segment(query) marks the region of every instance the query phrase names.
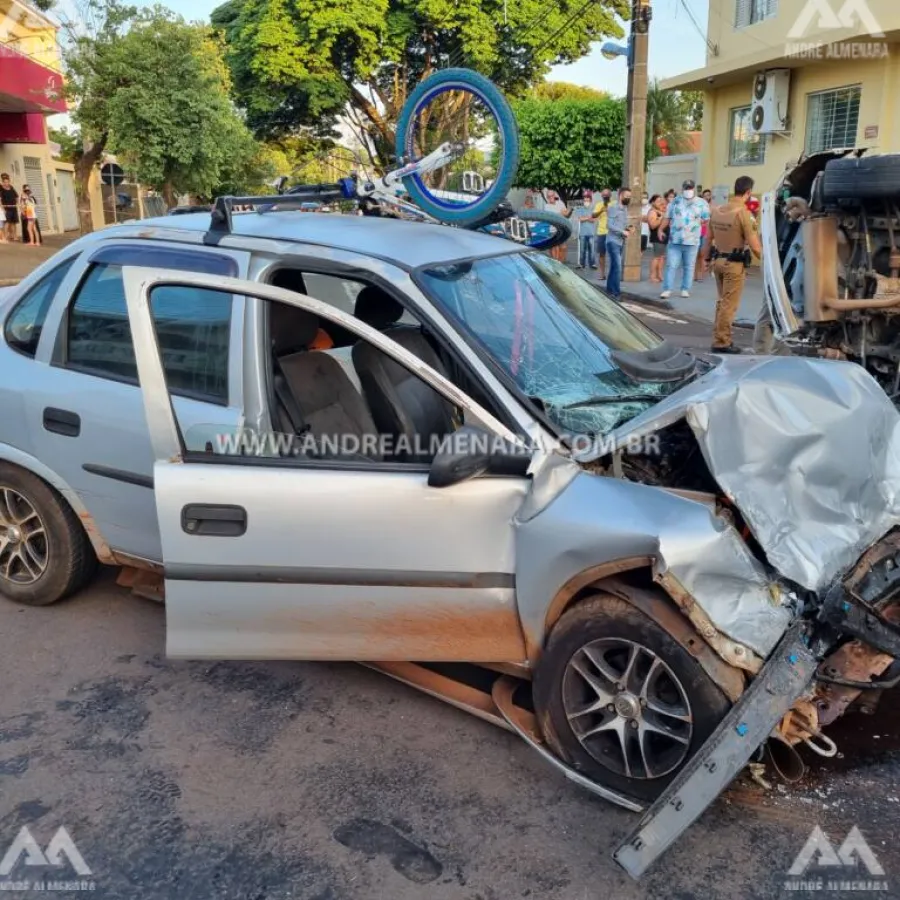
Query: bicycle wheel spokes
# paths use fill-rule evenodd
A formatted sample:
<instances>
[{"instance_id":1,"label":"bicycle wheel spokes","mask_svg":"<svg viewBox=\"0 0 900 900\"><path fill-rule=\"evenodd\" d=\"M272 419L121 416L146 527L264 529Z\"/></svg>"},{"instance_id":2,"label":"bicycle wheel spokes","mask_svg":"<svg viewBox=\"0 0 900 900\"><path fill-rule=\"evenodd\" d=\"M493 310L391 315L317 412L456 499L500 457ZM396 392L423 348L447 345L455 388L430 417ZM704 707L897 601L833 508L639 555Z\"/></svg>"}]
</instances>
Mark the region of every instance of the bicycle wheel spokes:
<instances>
[{"instance_id":1,"label":"bicycle wheel spokes","mask_svg":"<svg viewBox=\"0 0 900 900\"><path fill-rule=\"evenodd\" d=\"M411 132L413 158L423 161L426 171L420 171L416 176L422 188L436 202L452 207L463 207L477 202L490 188L498 161L503 152L503 138L492 110L481 97L466 89L447 86L426 96L416 109Z\"/></svg>"}]
</instances>

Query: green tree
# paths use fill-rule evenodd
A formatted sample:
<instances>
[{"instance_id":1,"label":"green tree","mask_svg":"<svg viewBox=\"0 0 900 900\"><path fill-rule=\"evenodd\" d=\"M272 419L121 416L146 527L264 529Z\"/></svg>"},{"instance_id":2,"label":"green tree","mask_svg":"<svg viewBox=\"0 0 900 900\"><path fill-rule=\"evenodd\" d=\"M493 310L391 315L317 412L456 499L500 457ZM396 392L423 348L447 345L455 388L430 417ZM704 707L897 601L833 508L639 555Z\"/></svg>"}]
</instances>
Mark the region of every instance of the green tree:
<instances>
[{"instance_id":1,"label":"green tree","mask_svg":"<svg viewBox=\"0 0 900 900\"><path fill-rule=\"evenodd\" d=\"M76 130L70 131L67 128L63 127L58 129L52 128L48 129L49 140L60 145L61 150L58 158L63 162L74 163L79 159L83 151L80 132Z\"/></svg>"},{"instance_id":2,"label":"green tree","mask_svg":"<svg viewBox=\"0 0 900 900\"><path fill-rule=\"evenodd\" d=\"M694 91L684 92L662 89L657 79L648 86L647 109L648 143L647 148L648 162L660 154L659 145L660 140L664 140L673 154L688 152L690 145L688 132L697 130L702 126L703 103L703 93Z\"/></svg>"},{"instance_id":3,"label":"green tree","mask_svg":"<svg viewBox=\"0 0 900 900\"><path fill-rule=\"evenodd\" d=\"M556 189L567 203L583 189L616 188L622 183L626 116L624 102L619 99L606 98L599 100L523 100L514 106L520 132L521 154L516 186Z\"/></svg>"},{"instance_id":4,"label":"green tree","mask_svg":"<svg viewBox=\"0 0 900 900\"><path fill-rule=\"evenodd\" d=\"M170 205L174 204L177 192L208 196L221 181L226 170L251 162L258 148L229 98L230 84L220 42L203 26L187 24L180 18L158 6L136 22L120 41L128 67L108 104L110 147L140 182L160 190Z\"/></svg>"},{"instance_id":5,"label":"green tree","mask_svg":"<svg viewBox=\"0 0 900 900\"><path fill-rule=\"evenodd\" d=\"M564 100L600 100L610 98L610 93L584 86L563 82L553 82L545 81L537 84L528 91L527 97L531 99L555 101Z\"/></svg>"},{"instance_id":6,"label":"green tree","mask_svg":"<svg viewBox=\"0 0 900 900\"><path fill-rule=\"evenodd\" d=\"M129 61L123 56L121 44L125 31L136 14L136 9L114 0L83 0L77 6L73 15L61 17L67 96L74 105L72 118L81 131L83 147L73 150L81 231L91 231L93 227L88 191L90 176L107 151L110 135L109 104L119 84L125 82Z\"/></svg>"},{"instance_id":7,"label":"green tree","mask_svg":"<svg viewBox=\"0 0 900 900\"><path fill-rule=\"evenodd\" d=\"M394 125L408 93L426 76L447 65L463 65L482 71L512 95L520 94L547 73L551 65L574 61L587 53L592 42L624 33L616 17L628 17L629 0L599 0L588 5L572 0L549 3L545 0L370 0L230 0L212 13L212 22L225 33L238 103L246 110L248 125L261 137L281 136L306 125L327 136L346 109L346 118L375 164L388 165L394 148Z\"/></svg>"}]
</instances>

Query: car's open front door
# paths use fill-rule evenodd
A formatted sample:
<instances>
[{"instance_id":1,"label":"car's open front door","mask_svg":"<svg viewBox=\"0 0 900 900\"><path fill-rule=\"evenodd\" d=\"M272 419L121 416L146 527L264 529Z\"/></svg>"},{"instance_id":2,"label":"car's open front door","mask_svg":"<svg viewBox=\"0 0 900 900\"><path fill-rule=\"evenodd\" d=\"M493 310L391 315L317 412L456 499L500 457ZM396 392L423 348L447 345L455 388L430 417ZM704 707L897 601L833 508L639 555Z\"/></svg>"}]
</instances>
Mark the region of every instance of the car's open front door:
<instances>
[{"instance_id":1,"label":"car's open front door","mask_svg":"<svg viewBox=\"0 0 900 900\"><path fill-rule=\"evenodd\" d=\"M309 297L268 286L214 276L125 268L125 286L138 369L155 456L154 483L166 576L167 653L176 657L296 659L521 661L526 657L515 598L513 518L529 488L527 478L485 476L447 488L428 487L428 466L299 458L282 453L212 452L188 452L173 413L150 313L154 292L164 285L180 284L294 306L348 329L386 353L505 441L514 437L488 413L464 397L458 389L379 332ZM255 353L255 348L232 348L231 352Z\"/></svg>"}]
</instances>

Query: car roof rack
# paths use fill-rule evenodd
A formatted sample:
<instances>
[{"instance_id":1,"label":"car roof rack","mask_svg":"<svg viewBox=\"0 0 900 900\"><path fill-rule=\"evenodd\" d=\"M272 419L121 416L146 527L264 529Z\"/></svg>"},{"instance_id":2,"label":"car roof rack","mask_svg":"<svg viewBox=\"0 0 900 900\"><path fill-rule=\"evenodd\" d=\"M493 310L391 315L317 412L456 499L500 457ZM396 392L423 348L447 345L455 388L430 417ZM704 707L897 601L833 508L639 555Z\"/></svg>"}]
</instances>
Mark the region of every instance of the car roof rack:
<instances>
[{"instance_id":1,"label":"car roof rack","mask_svg":"<svg viewBox=\"0 0 900 900\"><path fill-rule=\"evenodd\" d=\"M283 193L258 196L224 196L216 198L211 213L210 235L220 236L233 233L233 211L235 206L249 205L255 207L257 213L265 213L282 209L296 209L311 201L347 200L356 198L356 180L352 177L343 179L339 182L296 186Z\"/></svg>"}]
</instances>

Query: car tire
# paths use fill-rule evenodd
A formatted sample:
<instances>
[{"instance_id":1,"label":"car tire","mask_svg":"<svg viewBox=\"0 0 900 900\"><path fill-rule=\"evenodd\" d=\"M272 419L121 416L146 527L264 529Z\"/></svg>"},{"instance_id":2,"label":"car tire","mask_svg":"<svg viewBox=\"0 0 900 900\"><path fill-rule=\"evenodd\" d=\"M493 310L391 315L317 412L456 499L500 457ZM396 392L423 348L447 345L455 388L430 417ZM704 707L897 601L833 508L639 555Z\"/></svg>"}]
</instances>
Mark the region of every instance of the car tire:
<instances>
[{"instance_id":1,"label":"car tire","mask_svg":"<svg viewBox=\"0 0 900 900\"><path fill-rule=\"evenodd\" d=\"M900 154L888 154L879 156L856 158L842 158L829 161L826 165L822 182L822 199L827 203L839 203L843 201L876 200L900 197Z\"/></svg>"},{"instance_id":2,"label":"car tire","mask_svg":"<svg viewBox=\"0 0 900 900\"><path fill-rule=\"evenodd\" d=\"M640 802L653 802L715 729L730 707L728 700L693 657L662 628L626 601L608 594L594 594L568 610L555 625L534 676L533 695L536 714L545 742L564 762L601 785ZM633 651L632 667L623 691L616 691L614 681L601 674L624 675ZM592 687L582 673L595 679L601 690ZM584 712L596 706L597 712Z\"/></svg>"},{"instance_id":3,"label":"car tire","mask_svg":"<svg viewBox=\"0 0 900 900\"><path fill-rule=\"evenodd\" d=\"M65 598L86 584L95 571L97 560L83 527L70 506L40 478L13 465L0 464L0 592L13 601L32 606L46 606Z\"/></svg>"}]
</instances>

